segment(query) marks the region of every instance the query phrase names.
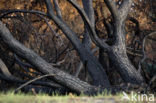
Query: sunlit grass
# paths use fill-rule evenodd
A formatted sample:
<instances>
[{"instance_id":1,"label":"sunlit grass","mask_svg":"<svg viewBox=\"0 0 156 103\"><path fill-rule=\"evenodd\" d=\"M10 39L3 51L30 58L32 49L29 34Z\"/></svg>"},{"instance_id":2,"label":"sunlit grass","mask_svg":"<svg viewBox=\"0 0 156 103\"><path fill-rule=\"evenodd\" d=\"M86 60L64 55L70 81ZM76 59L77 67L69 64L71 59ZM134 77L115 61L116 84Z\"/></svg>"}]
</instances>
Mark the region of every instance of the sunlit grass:
<instances>
[{"instance_id":1,"label":"sunlit grass","mask_svg":"<svg viewBox=\"0 0 156 103\"><path fill-rule=\"evenodd\" d=\"M121 92L116 94L117 95L113 95L109 92L105 91L102 93L95 96L89 96L82 94L79 96L78 96L74 94L70 93L67 95L63 95L61 96L57 94L50 96L47 94L42 93L36 94L30 93L24 94L26 93L19 92L16 94L14 94L14 91L10 91L5 93L3 92L1 92L0 95L0 103L105 103L103 102L108 103L132 103L132 101L122 101L121 99L123 95ZM146 103L144 102L137 102L133 101L133 103Z\"/></svg>"}]
</instances>

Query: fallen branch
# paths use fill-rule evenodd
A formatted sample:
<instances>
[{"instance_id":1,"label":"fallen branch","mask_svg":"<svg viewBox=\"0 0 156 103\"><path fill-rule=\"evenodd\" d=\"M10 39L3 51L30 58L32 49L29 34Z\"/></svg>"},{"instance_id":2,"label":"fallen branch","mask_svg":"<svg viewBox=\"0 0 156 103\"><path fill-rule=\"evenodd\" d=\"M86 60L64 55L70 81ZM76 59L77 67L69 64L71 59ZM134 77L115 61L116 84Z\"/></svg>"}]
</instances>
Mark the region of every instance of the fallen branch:
<instances>
[{"instance_id":1,"label":"fallen branch","mask_svg":"<svg viewBox=\"0 0 156 103\"><path fill-rule=\"evenodd\" d=\"M17 93L19 90L33 82L43 78L51 76L56 76L53 74L48 74L46 75L40 76L29 81L23 84L14 91L14 93Z\"/></svg>"},{"instance_id":2,"label":"fallen branch","mask_svg":"<svg viewBox=\"0 0 156 103\"><path fill-rule=\"evenodd\" d=\"M9 48L19 56L26 60L35 67L36 67L37 70L44 74L53 74L56 76L51 77L51 79L64 86L76 92L76 93L80 93L82 92L86 93L91 92L95 90L95 87L87 83L82 81L75 77L70 75L69 74L62 71L58 69L53 67L52 65L48 63L39 56L34 52L31 50L27 48L13 37L7 27L1 22L0 23L0 36L6 45L8 45Z\"/></svg>"},{"instance_id":3,"label":"fallen branch","mask_svg":"<svg viewBox=\"0 0 156 103\"><path fill-rule=\"evenodd\" d=\"M1 75L0 73L0 78L10 82L17 83L24 83L28 81L26 80L22 80L18 78L13 76L8 69L4 62L0 59L0 70L2 73ZM59 85L54 83L50 83L42 81L36 81L34 82L34 81L30 83L36 85L48 86L46 87L57 88L63 88L63 87Z\"/></svg>"}]
</instances>

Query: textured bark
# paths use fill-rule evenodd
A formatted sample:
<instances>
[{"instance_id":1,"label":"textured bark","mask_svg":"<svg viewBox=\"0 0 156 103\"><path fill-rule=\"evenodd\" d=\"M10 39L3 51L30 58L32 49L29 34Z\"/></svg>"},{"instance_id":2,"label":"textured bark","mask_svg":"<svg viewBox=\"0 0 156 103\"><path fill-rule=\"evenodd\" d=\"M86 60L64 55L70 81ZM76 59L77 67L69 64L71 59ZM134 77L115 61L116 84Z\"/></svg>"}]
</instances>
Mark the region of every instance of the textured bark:
<instances>
[{"instance_id":1,"label":"textured bark","mask_svg":"<svg viewBox=\"0 0 156 103\"><path fill-rule=\"evenodd\" d=\"M55 75L50 79L52 79L58 83L78 93L85 92L91 92L94 88L94 87L85 82L82 81L77 78L74 77L56 68L55 68L48 63L35 53L31 50L27 48L19 42L14 38L13 37L10 32L1 21L0 23L0 36L1 38L8 47L19 56L23 58L36 67L38 71L42 72L44 74L51 74Z\"/></svg>"},{"instance_id":2,"label":"textured bark","mask_svg":"<svg viewBox=\"0 0 156 103\"><path fill-rule=\"evenodd\" d=\"M57 17L54 13L51 2L50 0L45 0L46 4L49 17L54 21L63 32L70 41L75 48L79 55L83 63L84 64L86 65L89 72L89 73L93 79L94 83L94 85L106 87L109 87L110 85L107 75L101 64L99 63L97 59L92 53L90 49L90 47L87 47L81 43L79 39L76 34L76 33L73 32L66 23L61 20L62 19L57 18ZM86 63L88 64L85 64Z\"/></svg>"},{"instance_id":3,"label":"textured bark","mask_svg":"<svg viewBox=\"0 0 156 103\"><path fill-rule=\"evenodd\" d=\"M51 5L51 2L48 0L46 0L47 3L48 15L50 19L54 20L54 21L58 26L64 33L66 36L70 41L75 48L78 53L79 53L81 61L86 65L85 63L87 63L87 68L89 72L89 73L91 76L95 85L106 87L109 87L110 85L108 78L105 71L102 66L98 61L96 57L93 54L90 49L91 41L88 35L89 34L85 35L85 39L83 43L81 43L79 39L76 34L76 33L73 32L69 27L60 17L60 15L58 18L58 15L56 16ZM36 14L39 15L48 16L43 12L32 10L9 10L1 16L0 17L1 18L5 17L7 15L15 12L30 13Z\"/></svg>"},{"instance_id":4,"label":"textured bark","mask_svg":"<svg viewBox=\"0 0 156 103\"><path fill-rule=\"evenodd\" d=\"M83 1L83 5L87 5L89 6L88 8L85 6L84 9L74 0L66 0L69 2L74 6L82 17L84 21L86 32L87 35L83 37L85 38L83 42L81 42L77 36L77 34L71 30L69 26L64 22L61 16L61 12L59 9L58 3L56 1L55 3L55 7L57 14L57 16L53 10L54 9L52 6L51 0L45 0L46 5L47 9L47 15L46 14L41 12L32 11L29 13L38 13L41 15L47 16L55 22L72 44L75 49L78 53L84 65L86 65L89 72L89 73L93 79L94 83L94 85L106 87L109 87L110 85L107 75L105 71L105 70L97 59L90 50L91 40L103 51L103 50L107 52L111 61L125 82L129 82L131 83L138 84L143 82L143 79L139 72L136 70L129 60L126 53L125 36L125 21L126 19L133 0L123 0L121 5L120 5L118 9L117 6L113 0L104 0L110 11L113 17L114 21L112 33L113 39L114 40L112 44L111 45L105 41L107 41L108 40L103 40L99 38L95 30L95 25L94 14L92 4L92 0L88 2L85 0ZM0 24L0 36L2 39L11 49L14 52L19 56L23 58L33 65L36 69L44 74L54 74L54 75L51 79L64 86L78 93L83 92L91 92L95 90L95 87L92 86L87 83L80 80L52 66L31 50L27 48L15 39L13 37L10 32L4 25L1 21ZM22 11L25 12L29 12L27 11ZM20 11L15 11L18 12ZM1 16L2 17L5 15Z\"/></svg>"},{"instance_id":5,"label":"textured bark","mask_svg":"<svg viewBox=\"0 0 156 103\"><path fill-rule=\"evenodd\" d=\"M125 22L126 16L125 16L126 14L119 17L117 18L120 18L116 21L115 30L116 40L115 44L112 46L108 53L109 55L110 60L114 63L114 65L124 81L128 83L139 84L144 82L142 81L144 81L142 76L131 63L128 57L126 52L126 48L125 35L126 35L125 30Z\"/></svg>"},{"instance_id":6,"label":"textured bark","mask_svg":"<svg viewBox=\"0 0 156 103\"><path fill-rule=\"evenodd\" d=\"M126 0L122 1L122 4L121 4L118 9L117 6L113 0L104 0L110 11L113 17L114 21L114 29L113 36L115 39L114 43L111 45L107 44L105 41L100 39L97 35L94 29L87 16L87 15L81 7L73 0L67 0L75 7L82 17L86 26L87 26L90 36L93 42L99 47L104 50L109 54L109 58L110 58L113 64L111 65L114 65L121 76L124 81L125 79L125 82L135 83L138 84L143 82L143 79L141 75L134 67L130 62L127 56L126 51L125 32L125 21L129 12L131 5L133 0Z\"/></svg>"},{"instance_id":7,"label":"textured bark","mask_svg":"<svg viewBox=\"0 0 156 103\"><path fill-rule=\"evenodd\" d=\"M129 60L129 58L128 58L125 50L121 50L120 47L120 46L118 47L114 47L109 53L108 51L109 57L111 61L115 67L115 68L120 75L121 77L126 83L139 84L143 82L143 79L141 75L131 63Z\"/></svg>"},{"instance_id":8,"label":"textured bark","mask_svg":"<svg viewBox=\"0 0 156 103\"><path fill-rule=\"evenodd\" d=\"M116 21L115 30L115 34L113 35L116 35L116 41L115 43L108 52L109 57L111 61L115 67L115 68L118 72L122 78L126 83L130 83L137 84L143 83L143 78L142 76L131 63L128 57L126 52L126 48L125 35L126 35L125 30L125 20L120 19Z\"/></svg>"},{"instance_id":9,"label":"textured bark","mask_svg":"<svg viewBox=\"0 0 156 103\"><path fill-rule=\"evenodd\" d=\"M87 1L89 0L82 0L83 5L84 9L84 10L89 18L89 19L95 29L95 24L94 11L92 3L92 0ZM83 37L83 38L82 42L86 48L91 48L92 44L91 38L89 37L89 33L86 26L84 27L85 31Z\"/></svg>"}]
</instances>

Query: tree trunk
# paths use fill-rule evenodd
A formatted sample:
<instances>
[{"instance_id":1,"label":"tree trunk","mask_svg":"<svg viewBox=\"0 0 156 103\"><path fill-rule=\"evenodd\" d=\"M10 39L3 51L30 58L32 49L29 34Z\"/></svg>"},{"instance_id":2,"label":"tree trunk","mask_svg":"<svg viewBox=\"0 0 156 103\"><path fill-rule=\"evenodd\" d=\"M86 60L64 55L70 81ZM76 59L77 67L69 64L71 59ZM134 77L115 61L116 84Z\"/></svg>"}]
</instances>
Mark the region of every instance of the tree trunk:
<instances>
[{"instance_id":1,"label":"tree trunk","mask_svg":"<svg viewBox=\"0 0 156 103\"><path fill-rule=\"evenodd\" d=\"M74 91L78 93L85 92L90 92L96 88L92 86L87 83L82 81L75 77L70 75L69 74L62 71L58 69L53 67L52 65L48 63L39 56L34 52L31 50L27 48L18 41L12 36L10 32L1 21L0 24L0 37L9 48L19 56L23 58L33 65L39 71L44 74L51 74L54 76L50 78L52 79L56 82ZM91 64L89 63L90 65L94 62L91 62Z\"/></svg>"},{"instance_id":2,"label":"tree trunk","mask_svg":"<svg viewBox=\"0 0 156 103\"><path fill-rule=\"evenodd\" d=\"M131 63L128 57L126 52L126 48L125 35L126 35L125 30L125 21L120 20L120 21L117 22L116 27L116 31L115 31L117 36L119 36L116 39L116 44L113 46L111 48L108 52L109 57L112 63L114 63L114 65L120 75L125 82L130 83L139 84L143 82L143 78L142 76Z\"/></svg>"},{"instance_id":3,"label":"tree trunk","mask_svg":"<svg viewBox=\"0 0 156 103\"><path fill-rule=\"evenodd\" d=\"M87 63L86 65L88 69L89 75L90 73L93 78L94 84L95 85L97 86L110 87L110 83L109 81L106 73L102 66L96 57L90 52L88 48L86 49L85 50L80 52L80 56L82 61L84 62L82 63Z\"/></svg>"},{"instance_id":4,"label":"tree trunk","mask_svg":"<svg viewBox=\"0 0 156 103\"><path fill-rule=\"evenodd\" d=\"M114 37L113 40L114 40L112 44L111 42L111 45L107 43L107 40L104 40L98 37L98 36L91 24L89 19L86 14L81 7L77 4L75 0L68 0L77 10L82 17L86 26L87 27L91 38L94 43L100 48L107 51L109 57L113 64L111 65L115 65L115 66L117 70L120 74L123 79L127 82L139 84L139 83L143 82L143 79L139 72L138 72L130 62L127 56L126 52L125 31L125 22L133 1L134 0L123 0L120 6L118 8L116 5L114 1L112 0L104 0L113 18L113 24L114 28L112 37L113 36Z\"/></svg>"},{"instance_id":5,"label":"tree trunk","mask_svg":"<svg viewBox=\"0 0 156 103\"><path fill-rule=\"evenodd\" d=\"M68 25L56 16L52 8L52 5L50 0L45 0L46 5L47 7L48 15L58 26L70 41L75 48L79 55L81 60L82 60L83 64L84 64L88 67L87 68L89 72L89 73L93 79L94 83L94 85L96 85L105 87L109 87L110 85L108 78L105 71L102 66L95 57L92 53L90 49L90 47L88 47L81 43L79 39L76 34L77 33L75 33L70 29ZM86 63L88 64L86 65L85 63Z\"/></svg>"},{"instance_id":6,"label":"tree trunk","mask_svg":"<svg viewBox=\"0 0 156 103\"><path fill-rule=\"evenodd\" d=\"M114 65L116 69L122 78L125 82L130 83L138 84L143 82L143 79L141 75L135 68L131 63L128 58L126 53L126 49L124 50L121 49L120 46L118 47L111 48L113 49L108 53L109 55L109 57L112 63L114 63Z\"/></svg>"}]
</instances>

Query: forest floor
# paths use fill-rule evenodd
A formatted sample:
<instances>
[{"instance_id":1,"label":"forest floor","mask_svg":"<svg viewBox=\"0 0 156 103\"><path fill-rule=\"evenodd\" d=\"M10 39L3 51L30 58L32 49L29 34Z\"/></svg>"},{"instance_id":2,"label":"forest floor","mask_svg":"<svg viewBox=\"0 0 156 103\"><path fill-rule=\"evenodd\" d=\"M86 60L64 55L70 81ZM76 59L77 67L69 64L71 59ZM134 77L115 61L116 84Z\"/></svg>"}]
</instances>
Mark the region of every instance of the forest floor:
<instances>
[{"instance_id":1,"label":"forest floor","mask_svg":"<svg viewBox=\"0 0 156 103\"><path fill-rule=\"evenodd\" d=\"M0 103L154 103L156 102L143 101L145 102L139 101L134 101L122 100L123 95L122 94L114 95L116 96L110 95L106 95L104 96L100 95L92 97L86 96L76 96L72 94L67 95L63 96L59 96L57 95L53 96L49 96L44 94L36 94L38 95L30 94L25 94L19 93L21 94L7 93L0 93Z\"/></svg>"}]
</instances>

